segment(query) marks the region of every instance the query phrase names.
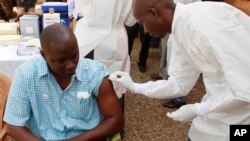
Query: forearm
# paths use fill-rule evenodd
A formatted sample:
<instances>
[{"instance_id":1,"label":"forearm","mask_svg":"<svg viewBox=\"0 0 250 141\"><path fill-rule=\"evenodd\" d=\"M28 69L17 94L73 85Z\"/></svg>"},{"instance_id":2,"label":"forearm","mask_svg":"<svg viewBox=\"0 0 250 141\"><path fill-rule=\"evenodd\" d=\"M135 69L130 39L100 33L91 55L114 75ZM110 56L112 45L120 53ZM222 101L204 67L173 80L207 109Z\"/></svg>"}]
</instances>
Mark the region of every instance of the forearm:
<instances>
[{"instance_id":1,"label":"forearm","mask_svg":"<svg viewBox=\"0 0 250 141\"><path fill-rule=\"evenodd\" d=\"M33 134L32 134L28 128L24 126L16 126L8 124L7 125L7 134L11 136L15 141L43 141L37 137Z\"/></svg>"},{"instance_id":2,"label":"forearm","mask_svg":"<svg viewBox=\"0 0 250 141\"><path fill-rule=\"evenodd\" d=\"M242 99L241 97L237 97L235 94L228 92L227 94L223 93L222 94L209 97L209 99L207 100L209 108L210 111L218 113L229 113L234 111L241 110L241 109L246 107L250 104L249 103L248 101L244 101L247 99Z\"/></svg>"},{"instance_id":3,"label":"forearm","mask_svg":"<svg viewBox=\"0 0 250 141\"><path fill-rule=\"evenodd\" d=\"M191 90L194 86L199 77L200 73L190 68L191 69L185 69L182 71L178 71L173 68L173 67L169 70L173 70L169 72L170 78L169 76L168 80L159 80L154 82L152 81L145 83L146 87L145 91L142 93L140 93L150 98L160 99L173 98L182 96L186 96Z\"/></svg>"},{"instance_id":4,"label":"forearm","mask_svg":"<svg viewBox=\"0 0 250 141\"><path fill-rule=\"evenodd\" d=\"M75 137L71 139L65 141L97 141L104 140L108 137L109 137L114 134L120 131L124 126L124 122L120 122L123 121L125 121L114 117L110 117L110 118L105 119L96 127Z\"/></svg>"},{"instance_id":5,"label":"forearm","mask_svg":"<svg viewBox=\"0 0 250 141\"><path fill-rule=\"evenodd\" d=\"M154 82L152 81L146 82L148 83L140 84L136 84L135 87L135 93L139 93L144 95L150 98L161 99L163 99L177 97L186 95L187 93L184 92L181 88L179 84L175 80L171 79L167 80L159 80Z\"/></svg>"},{"instance_id":6,"label":"forearm","mask_svg":"<svg viewBox=\"0 0 250 141\"><path fill-rule=\"evenodd\" d=\"M248 102L244 101L230 95L228 95L224 97L214 96L212 96L209 100L201 102L202 103L196 103L195 106L197 111L199 115L206 115L206 114L211 112L220 113L230 113L234 111L240 110L248 106L249 104Z\"/></svg>"}]
</instances>

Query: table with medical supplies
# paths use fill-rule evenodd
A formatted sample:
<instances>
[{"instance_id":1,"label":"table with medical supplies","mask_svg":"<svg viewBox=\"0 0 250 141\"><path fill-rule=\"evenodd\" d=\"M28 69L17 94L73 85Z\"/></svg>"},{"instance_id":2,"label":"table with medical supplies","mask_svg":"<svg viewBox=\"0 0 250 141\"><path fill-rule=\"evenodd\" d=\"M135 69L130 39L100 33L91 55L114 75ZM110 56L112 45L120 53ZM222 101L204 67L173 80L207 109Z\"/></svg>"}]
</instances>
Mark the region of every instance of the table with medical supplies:
<instances>
[{"instance_id":1,"label":"table with medical supplies","mask_svg":"<svg viewBox=\"0 0 250 141\"><path fill-rule=\"evenodd\" d=\"M0 45L0 71L1 71L5 72L11 76L13 76L13 75L15 71L22 63L31 58L35 56L39 56L39 48L35 46L30 46L27 48L22 45L18 44L19 45Z\"/></svg>"}]
</instances>

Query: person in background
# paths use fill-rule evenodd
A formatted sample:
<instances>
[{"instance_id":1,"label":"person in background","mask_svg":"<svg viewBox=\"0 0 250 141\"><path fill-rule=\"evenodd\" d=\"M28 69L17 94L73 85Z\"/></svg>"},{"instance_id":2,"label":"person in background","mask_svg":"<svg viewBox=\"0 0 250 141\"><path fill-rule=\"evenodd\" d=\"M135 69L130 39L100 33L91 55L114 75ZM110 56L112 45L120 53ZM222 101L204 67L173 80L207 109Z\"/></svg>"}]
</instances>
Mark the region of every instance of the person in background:
<instances>
[{"instance_id":1,"label":"person in background","mask_svg":"<svg viewBox=\"0 0 250 141\"><path fill-rule=\"evenodd\" d=\"M68 9L69 19L72 20L78 20L79 17L82 17L81 13L79 13L75 5L75 0L67 0L67 3L69 8Z\"/></svg>"},{"instance_id":2,"label":"person in background","mask_svg":"<svg viewBox=\"0 0 250 141\"><path fill-rule=\"evenodd\" d=\"M110 72L123 71L130 72L130 60L128 52L128 40L125 25L130 26L134 25L136 21L135 20L131 10L132 8L132 0L75 0L75 5L79 12L83 14L83 17L77 22L75 30L75 34L79 44L80 56L93 59L102 63L107 67ZM120 99L124 108L124 98L123 94L127 91L123 86L119 84L114 82L113 84L116 93Z\"/></svg>"},{"instance_id":3,"label":"person in background","mask_svg":"<svg viewBox=\"0 0 250 141\"><path fill-rule=\"evenodd\" d=\"M153 48L159 48L160 46L160 38L156 37L152 37L150 41L150 47Z\"/></svg>"},{"instance_id":4,"label":"person in background","mask_svg":"<svg viewBox=\"0 0 250 141\"><path fill-rule=\"evenodd\" d=\"M38 0L17 0L17 9L18 17L19 17L24 14L27 13L34 13L35 11L35 5L37 1Z\"/></svg>"},{"instance_id":5,"label":"person in background","mask_svg":"<svg viewBox=\"0 0 250 141\"><path fill-rule=\"evenodd\" d=\"M250 122L250 113L248 112L250 107L250 62L249 58L250 50L249 46L250 42L250 19L248 15L236 8L223 2L196 2L186 5L179 3L175 4L172 0L134 0L134 14L138 22L143 25L145 30L154 36L163 37L170 32L173 36L173 40L174 45L172 49L169 67L169 76L168 80L159 80L154 82L150 81L146 83L141 84L133 82L128 73L124 72L116 72L110 75L109 79L120 83L132 92L144 95L151 98L163 99L184 96L190 92L201 73L202 75L206 92L201 101L194 104L188 104L171 113L167 113L167 117L178 121L187 122L192 121L188 135L191 141L229 141L230 134L229 131L230 125L248 125Z\"/></svg>"},{"instance_id":6,"label":"person in background","mask_svg":"<svg viewBox=\"0 0 250 141\"><path fill-rule=\"evenodd\" d=\"M46 2L67 2L69 0L46 0Z\"/></svg>"},{"instance_id":7,"label":"person in background","mask_svg":"<svg viewBox=\"0 0 250 141\"><path fill-rule=\"evenodd\" d=\"M142 73L145 73L146 71L146 65L148 57L149 52L150 42L151 36L147 33L144 32L143 26L142 26L137 23L135 25L131 27L127 26L126 27L127 32L128 36L129 54L130 56L132 51L134 41L138 34L139 31L139 36L141 45L141 49L139 55L139 62L137 63L139 71Z\"/></svg>"},{"instance_id":8,"label":"person in background","mask_svg":"<svg viewBox=\"0 0 250 141\"><path fill-rule=\"evenodd\" d=\"M15 12L13 12L13 7L15 4L13 0L0 0L0 19L2 19L6 22L10 22L8 21L14 16Z\"/></svg>"},{"instance_id":9,"label":"person in background","mask_svg":"<svg viewBox=\"0 0 250 141\"><path fill-rule=\"evenodd\" d=\"M2 19L6 22L9 22L9 18L6 13L1 3L0 4L0 19Z\"/></svg>"},{"instance_id":10,"label":"person in background","mask_svg":"<svg viewBox=\"0 0 250 141\"><path fill-rule=\"evenodd\" d=\"M79 59L79 50L76 38L71 30L67 26L60 24L54 24L45 28L41 34L41 56L35 57L29 60L23 64L16 70L8 98L4 116L4 120L7 125L7 133L14 139L20 141L44 141L59 140L71 141L84 140L103 140L120 131L124 125L124 118L121 106L113 88L112 83L107 77L109 72L104 65L93 60L83 58Z\"/></svg>"}]
</instances>

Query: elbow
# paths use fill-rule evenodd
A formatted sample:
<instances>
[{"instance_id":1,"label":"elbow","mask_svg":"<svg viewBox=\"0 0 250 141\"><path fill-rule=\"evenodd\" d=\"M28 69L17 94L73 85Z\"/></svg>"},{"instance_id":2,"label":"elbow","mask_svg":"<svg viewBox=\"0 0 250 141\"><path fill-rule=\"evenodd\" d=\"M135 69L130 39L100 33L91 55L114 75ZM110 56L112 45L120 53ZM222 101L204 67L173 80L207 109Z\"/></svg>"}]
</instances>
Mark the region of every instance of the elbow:
<instances>
[{"instance_id":1,"label":"elbow","mask_svg":"<svg viewBox=\"0 0 250 141\"><path fill-rule=\"evenodd\" d=\"M125 123L125 119L123 114L119 115L114 118L114 124L112 124L116 126L117 131L121 131L124 127Z\"/></svg>"},{"instance_id":2,"label":"elbow","mask_svg":"<svg viewBox=\"0 0 250 141\"><path fill-rule=\"evenodd\" d=\"M123 115L120 120L120 129L123 129L125 124L125 119Z\"/></svg>"},{"instance_id":3,"label":"elbow","mask_svg":"<svg viewBox=\"0 0 250 141\"><path fill-rule=\"evenodd\" d=\"M13 127L14 126L7 123L6 124L6 133L11 136L12 135L12 131L14 131Z\"/></svg>"},{"instance_id":4,"label":"elbow","mask_svg":"<svg viewBox=\"0 0 250 141\"><path fill-rule=\"evenodd\" d=\"M125 124L125 119L123 115L120 116L115 118L114 126L115 124L117 127L118 132L119 131L123 129Z\"/></svg>"}]
</instances>

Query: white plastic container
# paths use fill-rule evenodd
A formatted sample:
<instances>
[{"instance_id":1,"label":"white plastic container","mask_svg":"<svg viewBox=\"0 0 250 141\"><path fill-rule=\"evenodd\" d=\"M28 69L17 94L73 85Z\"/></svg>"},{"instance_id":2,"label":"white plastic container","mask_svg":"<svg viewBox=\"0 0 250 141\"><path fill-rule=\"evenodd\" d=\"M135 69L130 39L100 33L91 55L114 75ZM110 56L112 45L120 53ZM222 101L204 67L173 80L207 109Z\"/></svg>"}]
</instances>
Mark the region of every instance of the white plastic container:
<instances>
[{"instance_id":1,"label":"white plastic container","mask_svg":"<svg viewBox=\"0 0 250 141\"><path fill-rule=\"evenodd\" d=\"M37 38L41 37L40 36L39 16L37 15L25 15L21 17L20 18L20 27L21 35L24 36L33 36Z\"/></svg>"}]
</instances>

